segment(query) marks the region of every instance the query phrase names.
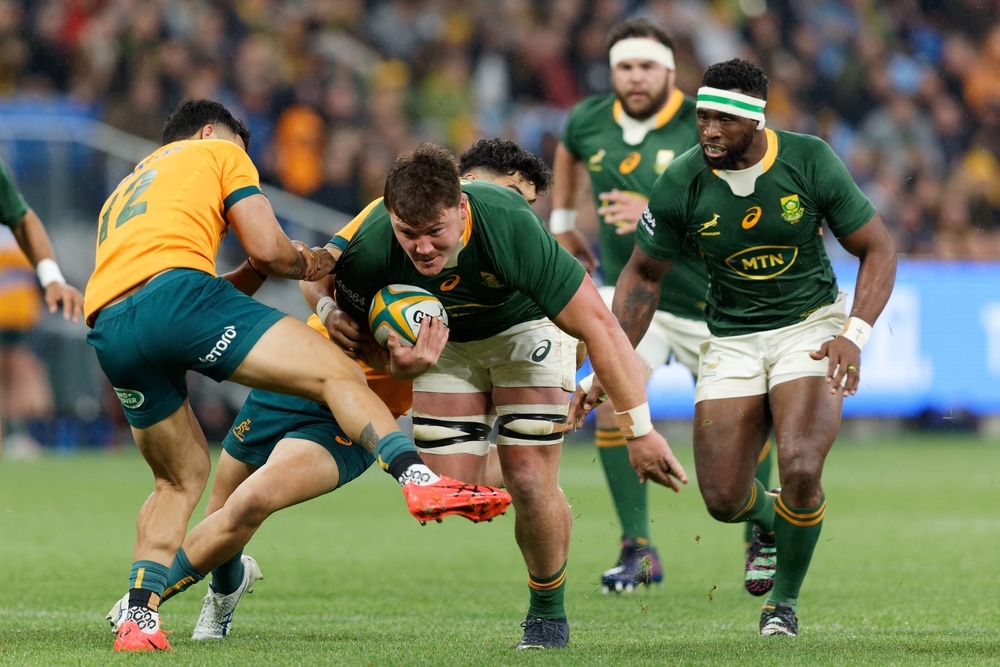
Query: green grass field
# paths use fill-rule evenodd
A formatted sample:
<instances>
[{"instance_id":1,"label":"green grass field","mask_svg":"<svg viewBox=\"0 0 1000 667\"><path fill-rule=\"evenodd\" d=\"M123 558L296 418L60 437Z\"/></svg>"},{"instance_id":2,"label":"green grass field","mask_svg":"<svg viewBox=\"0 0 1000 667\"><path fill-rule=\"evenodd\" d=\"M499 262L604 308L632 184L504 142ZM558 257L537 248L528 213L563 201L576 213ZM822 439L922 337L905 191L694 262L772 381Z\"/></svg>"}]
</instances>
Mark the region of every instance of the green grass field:
<instances>
[{"instance_id":1,"label":"green grass field","mask_svg":"<svg viewBox=\"0 0 1000 667\"><path fill-rule=\"evenodd\" d=\"M0 462L0 665L182 664L187 665L509 665L532 664L583 665L971 665L1000 663L1000 510L1000 443L976 439L902 435L889 441L837 442L824 476L829 504L823 534L799 603L799 638L762 638L755 635L761 601L742 591L742 529L713 522L705 512L694 482L679 495L652 487L653 533L668 573L664 587L615 597L601 594L598 575L616 558L618 530L595 452L582 438L566 447L561 480L575 517L566 596L572 632L565 651L513 652L527 604L526 574L513 538L513 511L489 524L475 525L457 517L423 527L407 515L401 493L389 477L375 469L336 493L273 516L246 549L260 562L265 578L238 608L232 634L223 642L197 643L189 639L204 593L204 582L161 609L175 652L152 656L114 655L104 614L127 587L136 512L151 488L151 475L135 451ZM692 474L690 442L674 437L674 449Z\"/></svg>"}]
</instances>

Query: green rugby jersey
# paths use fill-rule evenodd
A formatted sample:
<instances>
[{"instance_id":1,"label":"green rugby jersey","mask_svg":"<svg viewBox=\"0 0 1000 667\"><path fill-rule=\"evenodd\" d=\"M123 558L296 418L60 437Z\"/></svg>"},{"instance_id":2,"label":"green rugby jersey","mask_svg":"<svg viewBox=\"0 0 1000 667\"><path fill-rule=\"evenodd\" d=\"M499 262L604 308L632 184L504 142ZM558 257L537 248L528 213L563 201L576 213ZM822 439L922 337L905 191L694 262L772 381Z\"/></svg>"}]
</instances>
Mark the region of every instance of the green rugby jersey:
<instances>
[{"instance_id":1,"label":"green rugby jersey","mask_svg":"<svg viewBox=\"0 0 1000 667\"><path fill-rule=\"evenodd\" d=\"M18 225L28 210L28 206L24 198L13 182L12 177L5 164L0 161L0 223L12 229Z\"/></svg>"},{"instance_id":2,"label":"green rugby jersey","mask_svg":"<svg viewBox=\"0 0 1000 667\"><path fill-rule=\"evenodd\" d=\"M595 206L600 207L599 194L614 189L631 192L647 198L657 177L664 171L674 158L698 143L694 101L675 89L664 108L653 119L653 126L637 144L627 144L619 120L624 114L623 107L613 94L589 97L577 104L570 113L562 140L568 151L586 166L592 186ZM662 288L658 309L689 319L703 320L708 278L704 263L691 246L677 260ZM602 222L599 226L602 267L606 284L614 284L632 252L635 234L616 235L616 227Z\"/></svg>"},{"instance_id":3,"label":"green rugby jersey","mask_svg":"<svg viewBox=\"0 0 1000 667\"><path fill-rule=\"evenodd\" d=\"M486 339L520 323L555 316L566 306L584 280L585 270L579 262L561 247L545 229L543 222L522 196L512 190L482 181L463 182L462 189L468 196L470 213L457 256L440 274L432 277L423 276L415 268L395 238L388 212L381 201L365 210L360 224L349 224L330 241L344 252L336 265L336 291L338 304L359 322L367 322L368 308L375 293L385 285L396 283L419 286L433 293L441 300L449 315L450 341L461 342Z\"/></svg>"},{"instance_id":4,"label":"green rugby jersey","mask_svg":"<svg viewBox=\"0 0 1000 667\"><path fill-rule=\"evenodd\" d=\"M767 129L768 149L760 164L763 170L745 196L734 194L731 185L705 164L698 146L679 157L654 185L649 206L639 224L636 240L640 248L655 259L673 259L687 240L695 241L707 262L711 285L705 314L711 333L722 337L775 329L799 322L815 310L834 301L839 288L821 237L823 219L838 238L859 230L875 215L875 208L855 184L843 163L826 143L817 137Z\"/></svg>"}]
</instances>

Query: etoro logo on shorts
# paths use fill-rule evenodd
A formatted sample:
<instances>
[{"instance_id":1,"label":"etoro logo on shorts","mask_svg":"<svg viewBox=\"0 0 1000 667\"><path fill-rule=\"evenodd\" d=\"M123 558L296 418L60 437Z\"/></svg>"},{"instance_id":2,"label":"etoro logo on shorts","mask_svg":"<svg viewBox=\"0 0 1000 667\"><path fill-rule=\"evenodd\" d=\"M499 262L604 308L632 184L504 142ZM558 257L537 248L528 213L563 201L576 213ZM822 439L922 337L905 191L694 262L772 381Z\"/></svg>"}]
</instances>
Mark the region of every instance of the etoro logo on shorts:
<instances>
[{"instance_id":1,"label":"etoro logo on shorts","mask_svg":"<svg viewBox=\"0 0 1000 667\"><path fill-rule=\"evenodd\" d=\"M203 363L213 363L220 360L222 355L229 347L231 342L236 338L237 334L235 326L229 324L224 330L221 336L216 342L208 354L202 357L199 357L199 361Z\"/></svg>"},{"instance_id":2,"label":"etoro logo on shorts","mask_svg":"<svg viewBox=\"0 0 1000 667\"><path fill-rule=\"evenodd\" d=\"M115 387L114 390L123 407L134 409L141 407L145 401L145 397L140 391L131 389L123 389Z\"/></svg>"}]
</instances>

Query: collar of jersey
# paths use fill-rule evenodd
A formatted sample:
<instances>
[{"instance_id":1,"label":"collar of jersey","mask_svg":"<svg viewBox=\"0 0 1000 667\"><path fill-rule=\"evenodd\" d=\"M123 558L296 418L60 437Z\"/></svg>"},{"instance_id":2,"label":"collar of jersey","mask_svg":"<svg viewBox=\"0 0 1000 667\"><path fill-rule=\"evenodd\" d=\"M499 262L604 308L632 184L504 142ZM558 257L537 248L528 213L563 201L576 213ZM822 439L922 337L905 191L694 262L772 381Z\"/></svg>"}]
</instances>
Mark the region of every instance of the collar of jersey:
<instances>
[{"instance_id":1,"label":"collar of jersey","mask_svg":"<svg viewBox=\"0 0 1000 667\"><path fill-rule=\"evenodd\" d=\"M767 148L763 157L758 164L762 165L761 173L767 172L772 167L776 160L778 151L778 138L775 132L769 128L764 129L767 140ZM758 165L754 165L745 170L739 170L744 171L755 168ZM720 170L712 170L717 177ZM740 172L730 171L727 173L735 174Z\"/></svg>"},{"instance_id":2,"label":"collar of jersey","mask_svg":"<svg viewBox=\"0 0 1000 667\"><path fill-rule=\"evenodd\" d=\"M446 263L444 268L450 269L456 267L458 263L458 257L462 250L467 247L472 234L473 224L471 199L467 209L467 215L464 229L458 246L453 254Z\"/></svg>"},{"instance_id":3,"label":"collar of jersey","mask_svg":"<svg viewBox=\"0 0 1000 667\"><path fill-rule=\"evenodd\" d=\"M684 100L684 96L682 92L675 88L669 97L666 103L657 114L653 117L652 129L658 129L668 123L676 114L680 108ZM616 122L621 123L623 116L627 116L622 105L620 100L616 100L613 106L613 116Z\"/></svg>"}]
</instances>

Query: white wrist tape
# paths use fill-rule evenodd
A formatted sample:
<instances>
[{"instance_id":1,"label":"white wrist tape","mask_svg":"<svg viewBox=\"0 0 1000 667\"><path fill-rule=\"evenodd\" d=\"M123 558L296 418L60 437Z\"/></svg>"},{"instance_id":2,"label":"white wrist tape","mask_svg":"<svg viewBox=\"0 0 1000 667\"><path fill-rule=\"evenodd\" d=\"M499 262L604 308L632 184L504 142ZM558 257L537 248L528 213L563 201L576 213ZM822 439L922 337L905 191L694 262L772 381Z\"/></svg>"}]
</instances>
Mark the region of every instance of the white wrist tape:
<instances>
[{"instance_id":1,"label":"white wrist tape","mask_svg":"<svg viewBox=\"0 0 1000 667\"><path fill-rule=\"evenodd\" d=\"M46 258L39 261L36 266L36 272L40 283L43 288L47 287L51 283L56 282L65 284L66 281L56 261L50 258Z\"/></svg>"},{"instance_id":2,"label":"white wrist tape","mask_svg":"<svg viewBox=\"0 0 1000 667\"><path fill-rule=\"evenodd\" d=\"M555 209L550 213L549 224L549 230L552 235L569 231L575 229L577 213L575 209Z\"/></svg>"},{"instance_id":3,"label":"white wrist tape","mask_svg":"<svg viewBox=\"0 0 1000 667\"><path fill-rule=\"evenodd\" d=\"M615 412L615 416L624 439L629 440L641 437L651 432L653 429L648 402L644 403L623 412Z\"/></svg>"},{"instance_id":4,"label":"white wrist tape","mask_svg":"<svg viewBox=\"0 0 1000 667\"><path fill-rule=\"evenodd\" d=\"M849 317L844 327L838 336L844 337L858 346L859 350L863 350L864 347L869 338L872 331L872 326L863 320L857 317Z\"/></svg>"},{"instance_id":5,"label":"white wrist tape","mask_svg":"<svg viewBox=\"0 0 1000 667\"><path fill-rule=\"evenodd\" d=\"M316 312L321 322L325 327L326 323L326 319L330 312L336 309L336 304L333 298L324 295L317 303Z\"/></svg>"}]
</instances>

